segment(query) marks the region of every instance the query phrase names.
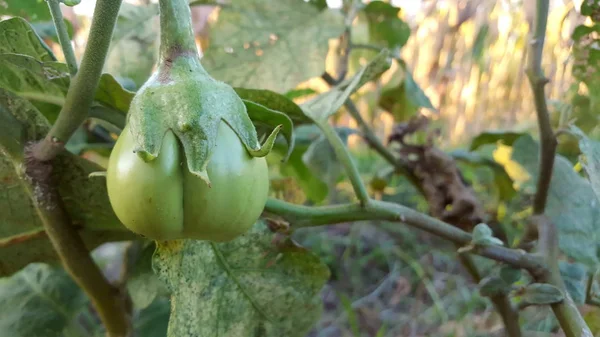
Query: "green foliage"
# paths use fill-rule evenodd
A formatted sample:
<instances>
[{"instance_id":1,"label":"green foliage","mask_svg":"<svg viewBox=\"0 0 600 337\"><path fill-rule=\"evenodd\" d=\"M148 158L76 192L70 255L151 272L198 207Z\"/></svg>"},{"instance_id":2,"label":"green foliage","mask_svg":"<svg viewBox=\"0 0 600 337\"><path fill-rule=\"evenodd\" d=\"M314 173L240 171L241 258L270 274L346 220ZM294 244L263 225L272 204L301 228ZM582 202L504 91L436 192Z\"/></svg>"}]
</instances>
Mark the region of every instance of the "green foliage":
<instances>
[{"instance_id":1,"label":"green foliage","mask_svg":"<svg viewBox=\"0 0 600 337\"><path fill-rule=\"evenodd\" d=\"M297 246L289 239L270 232L263 223L259 221L250 232L228 243L217 244L206 242L187 240L160 242L153 262L158 275L168 286L173 294L172 305L177 308L170 316L168 337L228 335L232 336L303 336L319 316L321 305L318 293L329 276L328 269L313 255L306 250Z\"/></svg>"},{"instance_id":2,"label":"green foliage","mask_svg":"<svg viewBox=\"0 0 600 337\"><path fill-rule=\"evenodd\" d=\"M29 102L0 88L0 153L4 153L0 160L0 237L3 242L15 242L0 248L0 275L8 275L33 262L54 262L56 258L51 245L43 231L41 222L30 199L28 186L20 180L24 143L42 138L49 128L48 123ZM89 179L87 174L101 170L98 166L82 158L70 154L66 151L57 158L55 174L60 194L63 198L66 207L75 224L84 228L82 235L89 248L93 248L105 242L123 240L132 238L131 234L127 232L116 218L108 201L105 184L102 179Z\"/></svg>"},{"instance_id":3,"label":"green foliage","mask_svg":"<svg viewBox=\"0 0 600 337\"><path fill-rule=\"evenodd\" d=\"M0 279L0 330L5 336L18 337L63 337L66 331L76 329L73 320L77 313L87 304L88 300L85 295L62 269L42 264L35 263L29 265L22 270L10 277Z\"/></svg>"},{"instance_id":4,"label":"green foliage","mask_svg":"<svg viewBox=\"0 0 600 337\"><path fill-rule=\"evenodd\" d=\"M525 287L520 294L522 302L528 305L539 305L559 303L564 299L564 295L559 288L550 284L538 283L534 283Z\"/></svg>"},{"instance_id":5,"label":"green foliage","mask_svg":"<svg viewBox=\"0 0 600 337\"><path fill-rule=\"evenodd\" d=\"M2 8L2 15L10 15L18 17L22 17L32 22L39 21L46 21L51 20L51 15L48 9L47 3L43 0L31 0L27 1L17 0L4 0L0 5Z\"/></svg>"},{"instance_id":6,"label":"green foliage","mask_svg":"<svg viewBox=\"0 0 600 337\"><path fill-rule=\"evenodd\" d=\"M500 141L505 145L511 146L519 138L525 134L521 132L506 131L502 130L495 130L493 131L487 131L483 132L471 140L470 150L473 151L479 148L484 145L488 144L492 144L496 143Z\"/></svg>"},{"instance_id":7,"label":"green foliage","mask_svg":"<svg viewBox=\"0 0 600 337\"><path fill-rule=\"evenodd\" d=\"M557 227L559 231L559 246L563 253L579 262L594 266L598 264L598 252L600 211L598 207L598 200L591 186L587 181L574 171L573 166L568 160L558 154L555 159L554 168L547 203L546 213ZM531 176L534 182L537 178L539 156L538 145L529 135L524 135L516 140L513 144L512 159L524 167Z\"/></svg>"},{"instance_id":8,"label":"green foliage","mask_svg":"<svg viewBox=\"0 0 600 337\"><path fill-rule=\"evenodd\" d=\"M328 46L328 40L339 36L343 29L342 16L334 10L326 9L321 11L311 4L294 0L269 1L265 0L236 0L221 9L217 23L211 29L210 46L206 51L202 61L207 70L216 78L232 85L283 92L293 88L299 83L312 77L319 76L323 73Z\"/></svg>"},{"instance_id":9,"label":"green foliage","mask_svg":"<svg viewBox=\"0 0 600 337\"><path fill-rule=\"evenodd\" d=\"M352 94L369 81L375 79L390 67L389 52L383 51L374 58L364 67L360 70L352 77L346 80L326 93L317 96L306 103L302 104L302 108L306 115L310 117L314 122L321 123L327 121L328 117L338 111L349 97Z\"/></svg>"},{"instance_id":10,"label":"green foliage","mask_svg":"<svg viewBox=\"0 0 600 337\"><path fill-rule=\"evenodd\" d=\"M384 90L381 95L378 103L380 107L392 114L397 122L406 121L417 114L420 108L425 108L435 111L435 109L430 101L418 84L417 84L409 71L405 70L403 73L403 81L397 86Z\"/></svg>"},{"instance_id":11,"label":"green foliage","mask_svg":"<svg viewBox=\"0 0 600 337\"><path fill-rule=\"evenodd\" d=\"M401 47L405 45L410 35L410 29L409 25L398 17L398 13L400 12L400 8L392 6L391 4L381 1L371 1L364 9L369 25L369 32L372 41L392 49Z\"/></svg>"}]
</instances>

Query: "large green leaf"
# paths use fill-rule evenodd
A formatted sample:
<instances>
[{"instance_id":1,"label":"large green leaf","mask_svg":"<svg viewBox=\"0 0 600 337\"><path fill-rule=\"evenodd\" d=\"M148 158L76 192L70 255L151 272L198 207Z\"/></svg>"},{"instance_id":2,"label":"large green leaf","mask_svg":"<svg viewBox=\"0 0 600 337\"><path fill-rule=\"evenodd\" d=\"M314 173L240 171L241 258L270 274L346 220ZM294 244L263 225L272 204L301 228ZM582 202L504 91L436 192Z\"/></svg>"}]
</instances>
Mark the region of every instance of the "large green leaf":
<instances>
[{"instance_id":1,"label":"large green leaf","mask_svg":"<svg viewBox=\"0 0 600 337\"><path fill-rule=\"evenodd\" d=\"M5 53L16 53L30 56L41 61L56 61L55 57L47 45L43 42L30 24L20 17L0 21L0 54ZM53 25L51 29L55 29Z\"/></svg>"},{"instance_id":2,"label":"large green leaf","mask_svg":"<svg viewBox=\"0 0 600 337\"><path fill-rule=\"evenodd\" d=\"M31 264L24 269L10 277L0 279L0 329L2 336L19 337L64 337L63 333L71 324L77 313L87 304L88 300L84 293L62 269L42 264Z\"/></svg>"},{"instance_id":3,"label":"large green leaf","mask_svg":"<svg viewBox=\"0 0 600 337\"><path fill-rule=\"evenodd\" d=\"M553 174L547 200L546 213L559 230L559 247L564 253L577 262L583 263L589 266L595 266L598 262L598 251L600 240L600 210L597 198L590 184L575 171L572 164L562 156L557 155L555 159ZM516 140L513 144L512 159L517 162L527 170L532 177L533 181L537 180L538 172L539 152L537 143L530 135L524 135Z\"/></svg>"},{"instance_id":4,"label":"large green leaf","mask_svg":"<svg viewBox=\"0 0 600 337\"><path fill-rule=\"evenodd\" d=\"M157 251L154 257L154 266L158 274L168 285L172 292L172 309L167 337L227 336L300 337L305 335L319 317L322 304L318 295L329 275L327 267L314 255L278 234L271 233L263 222L258 222L250 232L230 242L217 244L202 241L182 240L159 242Z\"/></svg>"},{"instance_id":5,"label":"large green leaf","mask_svg":"<svg viewBox=\"0 0 600 337\"><path fill-rule=\"evenodd\" d=\"M2 8L1 15L6 15L23 17L31 21L46 21L52 19L47 5L44 0L2 0L0 3L0 8Z\"/></svg>"},{"instance_id":6,"label":"large green leaf","mask_svg":"<svg viewBox=\"0 0 600 337\"><path fill-rule=\"evenodd\" d=\"M357 72L354 76L346 80L339 85L333 88L329 91L319 95L306 103L302 104L302 108L306 115L316 122L323 122L340 108L351 95L366 83L378 77L390 67L389 51L383 51L372 59L370 63Z\"/></svg>"},{"instance_id":7,"label":"large green leaf","mask_svg":"<svg viewBox=\"0 0 600 337\"><path fill-rule=\"evenodd\" d=\"M23 146L27 142L42 138L49 129L49 124L29 102L7 91L0 89L0 171L0 245L0 275L11 274L31 262L50 262L56 260L56 255L44 231L28 193L28 187L21 179ZM72 155L65 151L57 157L53 174L66 207L75 225L82 228L81 235L89 248L93 248L105 242L128 239L135 237L123 227L114 214L108 200L104 178L88 178L89 173L101 170L100 167L84 159Z\"/></svg>"},{"instance_id":8,"label":"large green leaf","mask_svg":"<svg viewBox=\"0 0 600 337\"><path fill-rule=\"evenodd\" d=\"M328 50L328 40L339 36L344 28L342 16L334 10L326 9L320 11L314 6L303 1L291 0L272 1L268 0L233 0L220 10L218 21L211 28L210 44L201 62L213 76L234 86L268 89L280 92L285 92L305 80L321 75L325 69L325 60Z\"/></svg>"}]
</instances>

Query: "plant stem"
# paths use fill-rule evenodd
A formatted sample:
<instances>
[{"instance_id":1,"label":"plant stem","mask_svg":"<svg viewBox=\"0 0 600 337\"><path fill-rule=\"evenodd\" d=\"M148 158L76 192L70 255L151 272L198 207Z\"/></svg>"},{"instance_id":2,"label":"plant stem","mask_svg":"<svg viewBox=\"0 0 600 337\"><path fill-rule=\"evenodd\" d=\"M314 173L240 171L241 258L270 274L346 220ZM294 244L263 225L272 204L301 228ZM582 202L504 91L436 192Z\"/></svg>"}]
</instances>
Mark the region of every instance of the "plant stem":
<instances>
[{"instance_id":1,"label":"plant stem","mask_svg":"<svg viewBox=\"0 0 600 337\"><path fill-rule=\"evenodd\" d=\"M52 159L61 152L69 138L79 126L88 116L88 112L94 98L108 50L119 10L122 0L98 0L96 5L85 52L79 70L72 80L63 106L57 120L46 137L37 145L33 151L35 158L41 161L47 161Z\"/></svg>"},{"instance_id":2,"label":"plant stem","mask_svg":"<svg viewBox=\"0 0 600 337\"><path fill-rule=\"evenodd\" d=\"M167 61L171 62L178 56L182 54L192 54L198 56L198 52L195 42L192 26L191 17L191 13L188 1L184 0L159 0L160 14L160 27L161 31L160 38L160 63Z\"/></svg>"},{"instance_id":3,"label":"plant stem","mask_svg":"<svg viewBox=\"0 0 600 337\"><path fill-rule=\"evenodd\" d=\"M551 180L554 162L554 158L557 142L550 121L544 89L545 86L548 82L544 75L541 67L549 4L548 0L537 0L537 9L534 26L534 34L530 43L529 56L527 74L533 93L540 135L540 152L539 173L536 192L533 206L534 214L543 214L546 204L547 196Z\"/></svg>"},{"instance_id":4,"label":"plant stem","mask_svg":"<svg viewBox=\"0 0 600 337\"><path fill-rule=\"evenodd\" d=\"M63 18L62 12L60 6L60 2L57 0L46 0L53 19L54 24L58 37L59 42L61 46L71 77L75 76L77 72L77 62L71 42Z\"/></svg>"},{"instance_id":5,"label":"plant stem","mask_svg":"<svg viewBox=\"0 0 600 337\"><path fill-rule=\"evenodd\" d=\"M541 66L542 60L549 8L549 0L536 0L536 12L532 39L530 44L527 74L533 93L540 135L540 152L539 173L536 192L534 198L533 208L534 214L531 221L538 227L538 249L549 268L549 273L535 279L541 282L546 282L560 288L566 297L562 302L550 305L563 331L567 337L586 336L592 336L591 330L586 324L569 294L560 275L558 244L558 232L555 224L544 215L548 193L551 181L557 143L550 121L544 89L545 85L548 81L545 77Z\"/></svg>"},{"instance_id":6,"label":"plant stem","mask_svg":"<svg viewBox=\"0 0 600 337\"><path fill-rule=\"evenodd\" d=\"M384 49L382 48L374 45L366 44L351 44L351 48L354 49L364 49L373 51L378 52L380 52Z\"/></svg>"},{"instance_id":7,"label":"plant stem","mask_svg":"<svg viewBox=\"0 0 600 337\"><path fill-rule=\"evenodd\" d=\"M337 158L343 166L348 176L358 199L363 207L371 201L366 188L358 170L348 150L335 130L327 121L317 121L316 123L323 132L324 135L333 148Z\"/></svg>"},{"instance_id":8,"label":"plant stem","mask_svg":"<svg viewBox=\"0 0 600 337\"><path fill-rule=\"evenodd\" d=\"M442 221L404 206L387 202L372 200L365 206L358 204L347 204L313 207L298 205L275 199L269 199L266 204L265 209L268 213L279 215L293 224L293 228L309 227L335 224L339 223L369 220L382 220L398 222L402 222L453 242L461 246L469 244L472 238L471 234ZM520 268L527 269L533 276L540 277L547 273L543 263L534 255L518 250L497 246L484 246L476 248L473 253Z\"/></svg>"},{"instance_id":9,"label":"plant stem","mask_svg":"<svg viewBox=\"0 0 600 337\"><path fill-rule=\"evenodd\" d=\"M25 163L25 178L21 181L30 183L24 184L35 206L36 212L41 220L46 233L59 257L64 267L73 279L85 292L90 298L106 329L108 337L125 337L130 336L131 328L130 316L125 295L108 283L101 271L93 260L72 222L52 181L52 162L37 162L30 151L31 146L26 150Z\"/></svg>"}]
</instances>

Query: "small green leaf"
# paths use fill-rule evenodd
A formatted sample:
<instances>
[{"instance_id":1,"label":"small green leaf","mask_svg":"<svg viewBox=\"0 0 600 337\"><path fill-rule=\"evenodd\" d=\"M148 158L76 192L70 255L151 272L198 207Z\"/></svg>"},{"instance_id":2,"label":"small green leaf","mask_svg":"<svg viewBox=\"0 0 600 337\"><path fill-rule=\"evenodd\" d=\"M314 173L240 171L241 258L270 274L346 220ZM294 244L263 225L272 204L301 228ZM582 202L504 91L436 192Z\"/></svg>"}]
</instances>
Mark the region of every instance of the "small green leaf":
<instances>
[{"instance_id":1,"label":"small green leaf","mask_svg":"<svg viewBox=\"0 0 600 337\"><path fill-rule=\"evenodd\" d=\"M170 313L170 303L168 299L164 298L156 298L151 304L136 314L133 319L134 330L135 332L134 336L147 337L165 337L167 334L168 324Z\"/></svg>"},{"instance_id":2,"label":"small green leaf","mask_svg":"<svg viewBox=\"0 0 600 337\"><path fill-rule=\"evenodd\" d=\"M430 100L416 82L409 71L405 70L402 72L403 80L398 86L384 90L378 101L379 106L392 114L397 122L401 122L407 120L416 115L420 108L425 108L436 111Z\"/></svg>"},{"instance_id":3,"label":"small green leaf","mask_svg":"<svg viewBox=\"0 0 600 337\"><path fill-rule=\"evenodd\" d=\"M58 35L53 21L43 21L30 23L32 27L41 39L43 44L45 39L49 39L55 42L55 43L59 43L58 39ZM70 38L74 37L73 36L74 30L72 23L67 19L63 19L64 25L66 26L67 32Z\"/></svg>"},{"instance_id":4,"label":"small green leaf","mask_svg":"<svg viewBox=\"0 0 600 337\"><path fill-rule=\"evenodd\" d=\"M294 147L294 127L290 118L286 115L278 111L272 110L261 105L247 100L243 100L247 111L248 115L255 125L258 124L262 124L274 128L281 126L281 133L284 135L288 145L288 150L284 160L288 159Z\"/></svg>"},{"instance_id":5,"label":"small green leaf","mask_svg":"<svg viewBox=\"0 0 600 337\"><path fill-rule=\"evenodd\" d=\"M544 305L558 303L562 302L564 300L564 296L561 290L555 286L550 284L540 283L533 283L525 287L521 295L522 301L530 305Z\"/></svg>"},{"instance_id":6,"label":"small green leaf","mask_svg":"<svg viewBox=\"0 0 600 337\"><path fill-rule=\"evenodd\" d=\"M61 2L67 6L72 7L77 5L82 1L80 0L61 0Z\"/></svg>"},{"instance_id":7,"label":"small green leaf","mask_svg":"<svg viewBox=\"0 0 600 337\"><path fill-rule=\"evenodd\" d=\"M289 239L270 232L264 223L258 222L251 231L230 242L217 244L192 240L183 240L159 242L153 264L160 278L167 283L172 292L172 310L167 337L198 336L229 336L300 337L305 335L319 317L322 303L318 295L329 275L327 267L314 255L305 249L297 246Z\"/></svg>"},{"instance_id":8,"label":"small green leaf","mask_svg":"<svg viewBox=\"0 0 600 337\"><path fill-rule=\"evenodd\" d=\"M521 277L522 273L520 269L517 269L510 266L502 266L499 271L499 275L502 280L508 284L512 284L518 282Z\"/></svg>"},{"instance_id":9,"label":"small green leaf","mask_svg":"<svg viewBox=\"0 0 600 337\"><path fill-rule=\"evenodd\" d=\"M487 297L491 297L503 294L509 293L511 289L510 285L500 278L495 276L487 277L481 280L479 284L479 291L482 296Z\"/></svg>"},{"instance_id":10,"label":"small green leaf","mask_svg":"<svg viewBox=\"0 0 600 337\"><path fill-rule=\"evenodd\" d=\"M0 330L3 336L20 337L42 336L47 337L62 337L65 329L71 324L76 315L88 302L87 298L83 292L63 270L57 267L51 267L46 264L31 264L12 276L0 279Z\"/></svg>"},{"instance_id":11,"label":"small green leaf","mask_svg":"<svg viewBox=\"0 0 600 337\"><path fill-rule=\"evenodd\" d=\"M371 1L364 9L369 25L369 33L373 42L382 44L391 49L403 47L407 42L411 32L409 25L398 17L398 15L400 8L392 6L391 4L381 1Z\"/></svg>"},{"instance_id":12,"label":"small green leaf","mask_svg":"<svg viewBox=\"0 0 600 337\"><path fill-rule=\"evenodd\" d=\"M304 124L311 123L311 120L304 113L300 107L289 98L285 96L269 90L240 88L234 88L237 94L244 100L250 101L276 111L282 112L292 119L294 125L298 126Z\"/></svg>"},{"instance_id":13,"label":"small green leaf","mask_svg":"<svg viewBox=\"0 0 600 337\"><path fill-rule=\"evenodd\" d=\"M473 230L473 234L472 243L477 246L477 245L481 246L492 245L503 245L503 243L500 239L493 237L493 232L488 225L484 223L479 223L481 224L477 224Z\"/></svg>"},{"instance_id":14,"label":"small green leaf","mask_svg":"<svg viewBox=\"0 0 600 337\"><path fill-rule=\"evenodd\" d=\"M344 28L343 17L338 11L330 9L319 10L314 6L303 1L291 0L270 1L266 0L234 0L221 8L218 20L211 28L210 46L205 52L202 62L211 75L234 86L267 89L285 92L295 87L300 83L313 77L320 76L325 70L325 60L328 49L328 41L341 35Z\"/></svg>"},{"instance_id":15,"label":"small green leaf","mask_svg":"<svg viewBox=\"0 0 600 337\"><path fill-rule=\"evenodd\" d=\"M504 145L510 146L520 137L525 134L521 132L506 131L502 130L495 130L493 131L486 131L481 133L471 140L470 151L474 151L484 145L496 143L501 140Z\"/></svg>"},{"instance_id":16,"label":"small green leaf","mask_svg":"<svg viewBox=\"0 0 600 337\"><path fill-rule=\"evenodd\" d=\"M324 121L338 110L352 94L365 84L379 76L390 67L389 51L383 51L372 59L370 63L357 72L352 78L346 80L339 85L327 92L319 95L306 103L302 104L302 108L306 115L315 121Z\"/></svg>"}]
</instances>

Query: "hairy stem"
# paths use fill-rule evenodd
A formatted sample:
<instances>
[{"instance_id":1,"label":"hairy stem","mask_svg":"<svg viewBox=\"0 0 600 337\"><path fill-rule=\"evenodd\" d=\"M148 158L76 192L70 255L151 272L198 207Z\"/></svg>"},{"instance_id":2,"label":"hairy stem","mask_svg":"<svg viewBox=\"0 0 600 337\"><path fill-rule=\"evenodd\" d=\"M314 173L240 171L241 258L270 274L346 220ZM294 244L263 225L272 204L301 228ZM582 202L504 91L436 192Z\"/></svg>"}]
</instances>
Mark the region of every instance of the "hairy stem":
<instances>
[{"instance_id":1,"label":"hairy stem","mask_svg":"<svg viewBox=\"0 0 600 337\"><path fill-rule=\"evenodd\" d=\"M98 0L96 5L85 52L79 70L72 80L67 93L65 101L57 120L45 138L37 144L33 152L35 159L42 161L52 160L61 151L68 140L78 127L88 116L88 112L94 98L106 57L119 10L122 0Z\"/></svg>"},{"instance_id":2,"label":"hairy stem","mask_svg":"<svg viewBox=\"0 0 600 337\"><path fill-rule=\"evenodd\" d=\"M54 25L57 32L59 42L61 46L69 72L72 78L76 74L78 69L77 62L71 42L64 22L59 0L46 0L53 19Z\"/></svg>"},{"instance_id":3,"label":"hairy stem","mask_svg":"<svg viewBox=\"0 0 600 337\"><path fill-rule=\"evenodd\" d=\"M563 302L550 305L558 320L561 327L567 337L584 336L593 336L569 294L561 277L559 268L558 235L556 225L544 215L553 169L555 153L557 142L550 121L544 89L545 85L548 81L545 77L541 66L542 60L549 8L549 0L536 0L536 12L532 39L530 44L527 74L533 93L540 135L540 152L539 173L536 192L534 198L533 208L534 214L532 221L538 229L538 249L549 268L549 273L536 279L541 282L547 282L561 289L565 296Z\"/></svg>"},{"instance_id":4,"label":"hairy stem","mask_svg":"<svg viewBox=\"0 0 600 337\"><path fill-rule=\"evenodd\" d=\"M188 1L184 0L159 0L160 14L160 27L161 31L160 38L160 57L161 63L168 60L172 61L178 55L190 53L198 56L197 48L195 42L191 19L191 12L189 6Z\"/></svg>"},{"instance_id":5,"label":"hairy stem","mask_svg":"<svg viewBox=\"0 0 600 337\"><path fill-rule=\"evenodd\" d=\"M115 288L107 281L99 268L92 259L88 250L73 224L52 181L52 162L41 162L34 159L30 150L31 146L26 150L25 161L25 180L30 184L24 184L35 206L36 211L43 224L44 229L64 267L73 279L85 292L90 298L93 305L106 329L108 337L129 337L131 332L131 319L126 295Z\"/></svg>"},{"instance_id":6,"label":"hairy stem","mask_svg":"<svg viewBox=\"0 0 600 337\"><path fill-rule=\"evenodd\" d=\"M362 206L365 205L371 201L366 188L360 176L360 174L348 150L335 130L327 121L322 122L317 122L317 124L322 131L324 135L333 148L337 158L344 167L352 185L355 193Z\"/></svg>"}]
</instances>

